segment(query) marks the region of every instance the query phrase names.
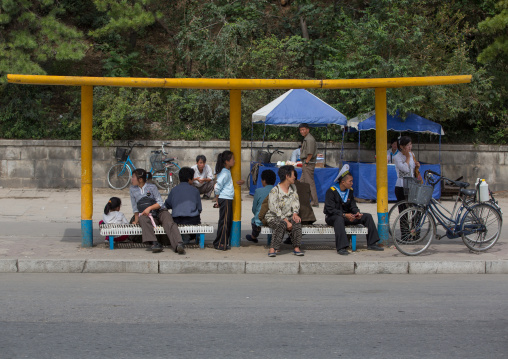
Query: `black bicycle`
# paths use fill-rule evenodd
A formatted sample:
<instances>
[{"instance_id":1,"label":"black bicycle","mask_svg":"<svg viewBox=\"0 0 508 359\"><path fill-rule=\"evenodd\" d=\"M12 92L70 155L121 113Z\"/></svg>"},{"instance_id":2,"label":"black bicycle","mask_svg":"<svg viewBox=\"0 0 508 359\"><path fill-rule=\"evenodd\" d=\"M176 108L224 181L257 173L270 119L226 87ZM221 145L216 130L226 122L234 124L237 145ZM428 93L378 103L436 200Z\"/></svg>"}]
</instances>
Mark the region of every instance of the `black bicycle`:
<instances>
[{"instance_id":1,"label":"black bicycle","mask_svg":"<svg viewBox=\"0 0 508 359\"><path fill-rule=\"evenodd\" d=\"M267 145L266 150L259 151L257 155L256 162L248 175L246 180L247 188L250 189L251 179L253 184L256 184L260 165L261 167L271 163L271 159L274 153L283 154L284 152L279 150L278 148L272 149L273 145Z\"/></svg>"}]
</instances>

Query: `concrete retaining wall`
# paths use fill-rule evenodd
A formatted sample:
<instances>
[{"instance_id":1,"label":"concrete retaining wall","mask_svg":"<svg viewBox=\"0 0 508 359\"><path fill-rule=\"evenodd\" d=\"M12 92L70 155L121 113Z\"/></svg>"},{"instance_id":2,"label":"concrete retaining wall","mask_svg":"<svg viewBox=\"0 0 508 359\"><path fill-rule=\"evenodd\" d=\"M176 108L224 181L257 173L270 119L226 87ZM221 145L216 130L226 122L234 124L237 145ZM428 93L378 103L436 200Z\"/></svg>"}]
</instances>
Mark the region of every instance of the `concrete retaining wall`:
<instances>
[{"instance_id":1,"label":"concrete retaining wall","mask_svg":"<svg viewBox=\"0 0 508 359\"><path fill-rule=\"evenodd\" d=\"M48 140L0 140L0 186L11 188L17 187L40 188L79 188L81 179L80 141ZM508 146L480 145L443 145L441 149L441 160L443 172L447 177L456 178L463 176L465 180L473 183L477 177L485 178L493 190L508 190L508 150ZM173 141L167 148L171 156L177 156L180 165L192 166L195 162L195 157L199 154L204 154L213 168L217 154L229 148L229 141ZM110 167L116 162L114 158L115 148L126 143L119 142L110 147L100 146L94 141L93 160L93 171L94 187L107 187L106 175ZM141 141L146 147L134 149L131 158L137 167L149 168L150 151L160 149L160 141ZM427 144L413 147L421 162L432 163L439 163L439 146L432 144ZM299 144L295 142L265 142L264 146L270 144L284 151L284 155L274 155L271 161L288 160L292 151ZM327 165L336 166L340 163L340 143L327 143ZM242 141L242 168L243 178L247 176L251 159L251 142ZM356 143L345 144L344 160L358 160L358 149ZM361 148L360 161L370 162L374 161L374 150ZM256 141L253 145L252 156L256 156L257 151L261 149L263 143ZM318 143L319 152L325 152L325 143Z\"/></svg>"}]
</instances>

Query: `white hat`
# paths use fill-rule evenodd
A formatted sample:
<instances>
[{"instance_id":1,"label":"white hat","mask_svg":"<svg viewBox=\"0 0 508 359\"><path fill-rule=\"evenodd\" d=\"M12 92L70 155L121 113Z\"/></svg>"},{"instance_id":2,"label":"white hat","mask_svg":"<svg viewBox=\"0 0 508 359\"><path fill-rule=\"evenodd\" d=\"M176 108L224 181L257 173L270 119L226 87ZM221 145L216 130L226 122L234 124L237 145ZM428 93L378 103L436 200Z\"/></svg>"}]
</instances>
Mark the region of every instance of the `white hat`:
<instances>
[{"instance_id":1,"label":"white hat","mask_svg":"<svg viewBox=\"0 0 508 359\"><path fill-rule=\"evenodd\" d=\"M350 173L349 170L349 165L347 164L345 164L341 169L339 173L335 179L334 182L338 182L342 176L343 177L345 175Z\"/></svg>"}]
</instances>

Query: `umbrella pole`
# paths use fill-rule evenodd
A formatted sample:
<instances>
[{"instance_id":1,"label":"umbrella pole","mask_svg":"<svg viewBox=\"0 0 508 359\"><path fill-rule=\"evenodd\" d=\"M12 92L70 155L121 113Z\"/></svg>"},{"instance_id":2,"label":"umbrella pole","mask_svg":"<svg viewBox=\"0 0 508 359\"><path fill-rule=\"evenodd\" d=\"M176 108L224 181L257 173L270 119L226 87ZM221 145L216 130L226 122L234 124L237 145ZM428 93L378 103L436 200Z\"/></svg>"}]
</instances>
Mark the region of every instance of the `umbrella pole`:
<instances>
[{"instance_id":1,"label":"umbrella pole","mask_svg":"<svg viewBox=\"0 0 508 359\"><path fill-rule=\"evenodd\" d=\"M251 162L253 162L253 121L251 124Z\"/></svg>"},{"instance_id":2,"label":"umbrella pole","mask_svg":"<svg viewBox=\"0 0 508 359\"><path fill-rule=\"evenodd\" d=\"M420 151L420 133L418 133L418 161L420 161L419 157Z\"/></svg>"},{"instance_id":3,"label":"umbrella pole","mask_svg":"<svg viewBox=\"0 0 508 359\"><path fill-rule=\"evenodd\" d=\"M342 136L341 153L340 158L340 162L339 164L341 168L343 166L343 162L344 146L344 140L345 130L345 126L343 127Z\"/></svg>"},{"instance_id":4,"label":"umbrella pole","mask_svg":"<svg viewBox=\"0 0 508 359\"><path fill-rule=\"evenodd\" d=\"M325 144L325 150L324 163L324 167L326 167L327 151L327 147L328 131L328 126L326 126Z\"/></svg>"},{"instance_id":5,"label":"umbrella pole","mask_svg":"<svg viewBox=\"0 0 508 359\"><path fill-rule=\"evenodd\" d=\"M358 145L357 158L357 162L361 162L359 161L360 159L360 145L361 131L358 131Z\"/></svg>"}]
</instances>

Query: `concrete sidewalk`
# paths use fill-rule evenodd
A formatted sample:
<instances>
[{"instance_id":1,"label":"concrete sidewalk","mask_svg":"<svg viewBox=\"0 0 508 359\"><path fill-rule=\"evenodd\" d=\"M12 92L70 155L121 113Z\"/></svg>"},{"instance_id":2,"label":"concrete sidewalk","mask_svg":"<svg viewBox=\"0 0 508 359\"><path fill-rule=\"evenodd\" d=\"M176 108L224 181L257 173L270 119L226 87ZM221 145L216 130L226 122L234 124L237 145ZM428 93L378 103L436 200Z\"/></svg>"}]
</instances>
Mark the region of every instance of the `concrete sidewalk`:
<instances>
[{"instance_id":1,"label":"concrete sidewalk","mask_svg":"<svg viewBox=\"0 0 508 359\"><path fill-rule=\"evenodd\" d=\"M112 252L99 235L98 226L94 228L94 248L81 248L80 207L80 190L66 190L14 189L0 188L0 272L80 272L95 273L118 272L151 273L258 273L281 274L327 274L424 273L508 273L508 228L503 227L501 237L495 246L486 253L471 253L460 239L434 241L426 252L416 257L405 256L393 247L385 248L385 252L375 252L366 250L365 236L358 236L358 250L345 257L336 254L333 236L304 237L302 247L306 257L297 257L291 254L290 246L282 247L282 253L275 258L267 258L266 238L261 237L258 245L244 240L250 229L252 198L246 192L242 194L242 238L241 247L225 252L214 251L210 247L215 235L207 235L205 239L207 248L201 251L196 245L187 246L187 255L179 256L167 248L162 253L153 254L140 244L120 244ZM128 218L132 215L128 190L119 191L100 189L94 191L94 225L102 218L103 208L111 196L121 197L123 203L122 210ZM213 201L203 201L202 222L217 225L218 210L212 208ZM377 219L375 203L358 203L362 212L370 213ZM323 204L315 211L318 223L324 223ZM499 198L501 208L508 208L508 198ZM453 208L453 202L445 201L446 207ZM438 233L443 231L438 226Z\"/></svg>"}]
</instances>

